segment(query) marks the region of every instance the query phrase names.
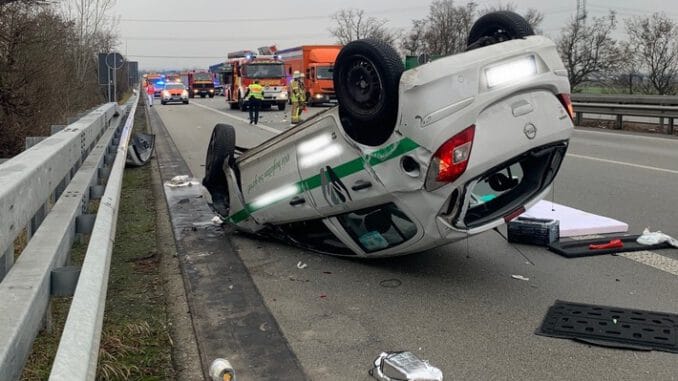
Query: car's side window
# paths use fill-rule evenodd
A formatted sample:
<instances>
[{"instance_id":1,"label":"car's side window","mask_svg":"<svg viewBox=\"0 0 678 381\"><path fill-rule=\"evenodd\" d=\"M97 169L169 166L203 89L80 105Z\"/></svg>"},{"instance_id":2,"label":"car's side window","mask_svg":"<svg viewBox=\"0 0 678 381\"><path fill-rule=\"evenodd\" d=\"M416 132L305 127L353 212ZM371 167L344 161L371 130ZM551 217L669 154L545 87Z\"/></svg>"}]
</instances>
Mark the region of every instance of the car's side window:
<instances>
[{"instance_id":1,"label":"car's side window","mask_svg":"<svg viewBox=\"0 0 678 381\"><path fill-rule=\"evenodd\" d=\"M358 210L337 216L337 219L352 238L367 252L373 252L400 245L416 235L417 229L416 224L411 220L393 203L389 203L382 205Z\"/></svg>"}]
</instances>

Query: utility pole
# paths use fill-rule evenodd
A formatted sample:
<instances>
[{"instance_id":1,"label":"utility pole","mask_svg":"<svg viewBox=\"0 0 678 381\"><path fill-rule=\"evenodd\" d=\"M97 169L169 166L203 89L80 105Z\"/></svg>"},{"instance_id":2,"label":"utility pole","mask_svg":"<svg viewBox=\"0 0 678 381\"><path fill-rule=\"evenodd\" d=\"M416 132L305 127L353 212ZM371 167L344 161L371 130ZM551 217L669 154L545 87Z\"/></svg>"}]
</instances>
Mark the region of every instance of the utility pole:
<instances>
[{"instance_id":1,"label":"utility pole","mask_svg":"<svg viewBox=\"0 0 678 381\"><path fill-rule=\"evenodd\" d=\"M587 16L586 4L586 0L577 0L576 18L577 22L581 22L585 23Z\"/></svg>"}]
</instances>

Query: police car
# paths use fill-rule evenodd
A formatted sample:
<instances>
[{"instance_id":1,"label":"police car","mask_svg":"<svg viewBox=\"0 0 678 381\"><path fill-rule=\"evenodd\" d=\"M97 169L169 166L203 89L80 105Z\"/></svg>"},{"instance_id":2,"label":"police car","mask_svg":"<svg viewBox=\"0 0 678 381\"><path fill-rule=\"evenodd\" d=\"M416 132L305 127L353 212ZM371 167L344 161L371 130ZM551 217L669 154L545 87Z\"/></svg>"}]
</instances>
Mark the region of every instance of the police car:
<instances>
[{"instance_id":1,"label":"police car","mask_svg":"<svg viewBox=\"0 0 678 381\"><path fill-rule=\"evenodd\" d=\"M573 127L573 114L566 71L551 39L535 35L527 22L514 12L493 12L480 18L471 29L466 51L405 71L398 53L391 46L376 40L357 40L346 45L338 55L333 76L339 104L249 150L236 147L235 131L231 125L219 124L214 128L208 148L204 184L212 196L213 205L226 222L243 231L275 237L312 250L330 254L364 257L384 257L418 252L487 231L512 219L548 194L566 152Z\"/></svg>"}]
</instances>

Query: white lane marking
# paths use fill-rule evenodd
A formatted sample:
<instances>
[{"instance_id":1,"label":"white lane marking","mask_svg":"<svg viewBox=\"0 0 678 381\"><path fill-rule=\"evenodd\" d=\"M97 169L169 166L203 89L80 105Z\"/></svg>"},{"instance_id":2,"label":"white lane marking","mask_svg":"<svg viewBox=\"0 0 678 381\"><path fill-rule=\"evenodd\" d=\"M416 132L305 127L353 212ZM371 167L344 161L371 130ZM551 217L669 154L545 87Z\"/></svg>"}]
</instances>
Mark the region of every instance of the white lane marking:
<instances>
[{"instance_id":1,"label":"white lane marking","mask_svg":"<svg viewBox=\"0 0 678 381\"><path fill-rule=\"evenodd\" d=\"M645 136L633 134L627 134L611 132L595 131L575 129L575 134L580 133L584 133L610 136L619 137L630 139L635 139L633 140L639 139L655 141L669 142L678 143L678 140L672 138L667 135L667 137L655 137Z\"/></svg>"},{"instance_id":2,"label":"white lane marking","mask_svg":"<svg viewBox=\"0 0 678 381\"><path fill-rule=\"evenodd\" d=\"M651 170L668 173L674 174L678 174L678 170L667 169L648 166L631 163L611 160L588 156L569 153L568 152L567 156L577 158L590 160L620 165L638 168Z\"/></svg>"},{"instance_id":3,"label":"white lane marking","mask_svg":"<svg viewBox=\"0 0 678 381\"><path fill-rule=\"evenodd\" d=\"M655 253L650 251L638 251L632 252L621 253L618 255L640 263L672 274L678 276L678 261Z\"/></svg>"},{"instance_id":4,"label":"white lane marking","mask_svg":"<svg viewBox=\"0 0 678 381\"><path fill-rule=\"evenodd\" d=\"M248 124L249 120L248 119L240 118L216 109L196 102L191 102L192 105L206 109L211 111L225 116ZM269 132L271 132L277 135L283 132L274 128L264 125L259 123L259 124L251 126L254 127L259 128Z\"/></svg>"}]
</instances>

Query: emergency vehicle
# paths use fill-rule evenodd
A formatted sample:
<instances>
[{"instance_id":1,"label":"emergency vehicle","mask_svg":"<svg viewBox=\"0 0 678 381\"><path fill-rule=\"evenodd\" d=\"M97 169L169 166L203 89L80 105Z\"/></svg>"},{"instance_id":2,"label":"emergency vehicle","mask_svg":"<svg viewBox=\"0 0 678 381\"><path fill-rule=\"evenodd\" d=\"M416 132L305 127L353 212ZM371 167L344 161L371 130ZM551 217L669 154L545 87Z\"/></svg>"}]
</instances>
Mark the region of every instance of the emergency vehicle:
<instances>
[{"instance_id":1,"label":"emergency vehicle","mask_svg":"<svg viewBox=\"0 0 678 381\"><path fill-rule=\"evenodd\" d=\"M307 45L278 51L277 53L281 58L284 63L286 71L290 78L295 71L305 74L304 83L306 91L306 100L309 105L324 103L336 99L334 89L332 74L332 69L337 56L342 46L340 45Z\"/></svg>"},{"instance_id":2,"label":"emergency vehicle","mask_svg":"<svg viewBox=\"0 0 678 381\"><path fill-rule=\"evenodd\" d=\"M258 80L263 89L262 108L269 108L276 104L279 110L284 110L288 100L288 90L283 62L278 55L259 55L249 50L244 50L229 53L227 62L230 73L230 78L224 78L224 83L226 99L232 109L239 108L245 112L247 106L245 96L248 86Z\"/></svg>"},{"instance_id":3,"label":"emergency vehicle","mask_svg":"<svg viewBox=\"0 0 678 381\"><path fill-rule=\"evenodd\" d=\"M163 86L164 87L165 83L165 79L166 79L164 74L154 73L149 73L147 74L146 75L146 79L147 83L151 83L153 86L155 90L154 95L154 97L160 97Z\"/></svg>"},{"instance_id":4,"label":"emergency vehicle","mask_svg":"<svg viewBox=\"0 0 678 381\"><path fill-rule=\"evenodd\" d=\"M194 97L199 95L202 99L208 96L213 99L215 92L214 85L211 74L205 71L195 71L187 73L188 81L188 85L189 97L193 98Z\"/></svg>"}]
</instances>

